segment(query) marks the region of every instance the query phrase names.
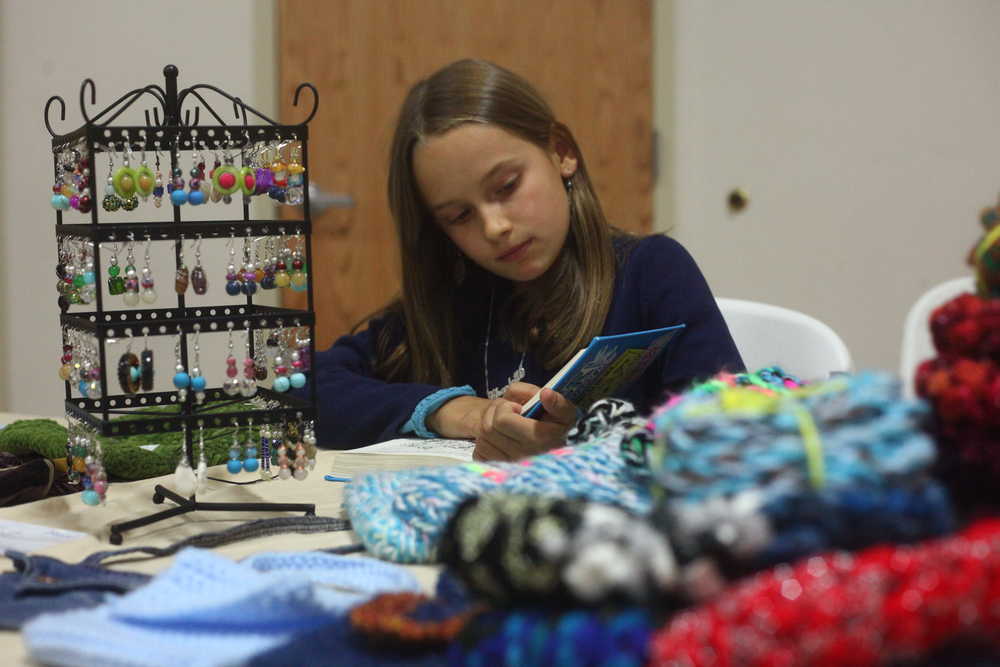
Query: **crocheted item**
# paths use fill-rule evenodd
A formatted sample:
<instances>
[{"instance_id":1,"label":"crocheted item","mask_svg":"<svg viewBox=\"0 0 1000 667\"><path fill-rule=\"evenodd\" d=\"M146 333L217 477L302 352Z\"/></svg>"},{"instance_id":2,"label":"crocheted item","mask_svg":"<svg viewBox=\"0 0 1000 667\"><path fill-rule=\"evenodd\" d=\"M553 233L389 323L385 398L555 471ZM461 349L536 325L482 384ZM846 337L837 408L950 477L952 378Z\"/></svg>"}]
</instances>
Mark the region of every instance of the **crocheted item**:
<instances>
[{"instance_id":1,"label":"crocheted item","mask_svg":"<svg viewBox=\"0 0 1000 667\"><path fill-rule=\"evenodd\" d=\"M496 493L465 501L449 523L440 546L441 560L460 576L472 592L496 605L586 605L625 601L640 602L659 597L675 584L677 576L673 555L666 538L638 516L612 506L578 500L551 499Z\"/></svg>"},{"instance_id":2,"label":"crocheted item","mask_svg":"<svg viewBox=\"0 0 1000 667\"><path fill-rule=\"evenodd\" d=\"M649 481L659 502L652 519L666 531L681 563L710 554L730 576L828 548L859 548L880 540L912 541L949 532L954 524L950 506L942 488L929 475L934 458L933 442L918 428L927 411L924 403L899 399L897 381L887 374L863 373L808 386L772 391L762 387L727 383L713 391L692 391L655 413L643 428L630 430L622 447L639 478Z\"/></svg>"},{"instance_id":3,"label":"crocheted item","mask_svg":"<svg viewBox=\"0 0 1000 667\"><path fill-rule=\"evenodd\" d=\"M998 199L998 205L985 208L980 215L980 221L984 230L982 236L970 250L967 261L975 270L977 292L984 297L1000 297L1000 199Z\"/></svg>"},{"instance_id":4,"label":"crocheted item","mask_svg":"<svg viewBox=\"0 0 1000 667\"><path fill-rule=\"evenodd\" d=\"M472 619L457 641L451 645L448 656L450 665L508 665L522 667L584 667L591 666L640 667L646 664L652 627L649 613L639 608L617 612L577 610L554 614L533 610L521 609L512 611L498 611L482 614Z\"/></svg>"},{"instance_id":5,"label":"crocheted item","mask_svg":"<svg viewBox=\"0 0 1000 667\"><path fill-rule=\"evenodd\" d=\"M960 639L1000 649L1000 520L991 520L974 525L956 536L912 546L878 546L856 554L830 553L805 559L792 566L782 565L735 585L714 602L675 616L652 638L650 664L703 666L752 665L840 665L856 667L907 663Z\"/></svg>"},{"instance_id":6,"label":"crocheted item","mask_svg":"<svg viewBox=\"0 0 1000 667\"><path fill-rule=\"evenodd\" d=\"M368 474L357 478L346 486L344 504L355 532L375 557L398 562L433 562L437 557L437 545L447 522L465 499L499 491L553 498L584 498L625 508L638 513L648 512L650 505L649 491L627 474L618 453L622 433L617 426L601 433L582 445L558 449L514 463L471 463L460 465ZM601 401L591 409L602 410Z\"/></svg>"},{"instance_id":7,"label":"crocheted item","mask_svg":"<svg viewBox=\"0 0 1000 667\"><path fill-rule=\"evenodd\" d=\"M933 310L929 318L929 328L936 351L941 355L967 357L975 359L991 359L1000 363L1000 298L985 298L969 293L964 293L944 303Z\"/></svg>"},{"instance_id":8,"label":"crocheted item","mask_svg":"<svg viewBox=\"0 0 1000 667\"><path fill-rule=\"evenodd\" d=\"M195 667L239 663L331 621L350 607L381 592L420 589L415 578L404 569L369 559L314 553L262 553L237 564L202 549L187 548L179 553L173 565L145 586L96 608L39 616L24 627L22 635L33 658L47 664L74 665L153 665Z\"/></svg>"},{"instance_id":9,"label":"crocheted item","mask_svg":"<svg viewBox=\"0 0 1000 667\"><path fill-rule=\"evenodd\" d=\"M349 613L350 624L355 631L364 636L374 645L382 647L388 644L413 648L440 648L455 638L471 618L485 610L484 605L471 601L465 588L445 570L439 577L434 598L418 593L385 593L352 608Z\"/></svg>"}]
</instances>

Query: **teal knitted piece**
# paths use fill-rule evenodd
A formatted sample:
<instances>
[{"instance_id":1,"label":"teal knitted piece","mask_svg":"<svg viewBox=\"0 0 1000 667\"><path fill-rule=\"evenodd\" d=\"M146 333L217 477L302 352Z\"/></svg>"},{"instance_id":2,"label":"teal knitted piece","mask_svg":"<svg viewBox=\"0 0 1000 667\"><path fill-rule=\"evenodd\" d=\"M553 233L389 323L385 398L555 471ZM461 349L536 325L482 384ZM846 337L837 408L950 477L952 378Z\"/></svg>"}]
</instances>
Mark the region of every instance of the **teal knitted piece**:
<instances>
[{"instance_id":1,"label":"teal knitted piece","mask_svg":"<svg viewBox=\"0 0 1000 667\"><path fill-rule=\"evenodd\" d=\"M408 563L433 562L438 558L438 543L449 520L464 500L496 491L552 498L580 498L618 506L640 514L649 512L651 501L647 487L633 478L625 469L619 450L623 429L615 426L576 447L566 447L513 463L471 463L455 466L376 473L357 478L346 487L344 503L355 531L371 554L385 560Z\"/></svg>"}]
</instances>

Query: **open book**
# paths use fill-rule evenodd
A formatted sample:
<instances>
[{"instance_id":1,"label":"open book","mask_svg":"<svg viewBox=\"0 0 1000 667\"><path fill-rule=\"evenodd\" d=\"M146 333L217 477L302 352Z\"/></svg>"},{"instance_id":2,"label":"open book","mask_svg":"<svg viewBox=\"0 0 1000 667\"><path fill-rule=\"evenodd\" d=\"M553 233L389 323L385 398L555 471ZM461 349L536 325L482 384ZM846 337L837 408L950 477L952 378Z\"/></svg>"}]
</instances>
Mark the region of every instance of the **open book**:
<instances>
[{"instance_id":1,"label":"open book","mask_svg":"<svg viewBox=\"0 0 1000 667\"><path fill-rule=\"evenodd\" d=\"M636 380L663 351L674 337L686 325L680 325L624 334L594 337L589 345L578 352L544 385L562 394L581 410L585 410L595 401L615 394ZM523 405L521 415L537 419L544 412L539 391Z\"/></svg>"},{"instance_id":2,"label":"open book","mask_svg":"<svg viewBox=\"0 0 1000 667\"><path fill-rule=\"evenodd\" d=\"M326 479L333 481L345 481L368 472L399 470L425 466L453 465L472 461L474 441L436 438L399 438L351 450L339 451L334 454L332 467Z\"/></svg>"}]
</instances>

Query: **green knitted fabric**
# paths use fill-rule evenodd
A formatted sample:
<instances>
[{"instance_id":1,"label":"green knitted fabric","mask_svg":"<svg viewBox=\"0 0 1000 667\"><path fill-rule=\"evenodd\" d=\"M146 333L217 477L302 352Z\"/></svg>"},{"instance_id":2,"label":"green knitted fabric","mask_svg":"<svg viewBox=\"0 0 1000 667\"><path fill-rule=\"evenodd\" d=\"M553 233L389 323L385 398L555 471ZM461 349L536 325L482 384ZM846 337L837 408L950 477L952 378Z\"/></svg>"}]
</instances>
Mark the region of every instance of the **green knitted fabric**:
<instances>
[{"instance_id":1,"label":"green knitted fabric","mask_svg":"<svg viewBox=\"0 0 1000 667\"><path fill-rule=\"evenodd\" d=\"M183 435L180 431L117 437L100 437L105 469L113 480L136 480L159 476L173 472L180 458ZM50 459L63 458L66 454L67 429L50 419L26 419L14 421L0 430L0 450L17 455L33 452ZM205 429L206 460L210 466L227 462L233 429L227 428ZM236 412L247 408L240 405L232 405L219 409L213 409L206 412ZM147 411L174 411L176 406L151 408ZM141 419L146 415L130 415L117 418L121 420ZM151 451L140 447L153 444L160 445ZM194 436L195 459L198 449L196 430ZM241 440L245 438L245 427L240 434Z\"/></svg>"}]
</instances>

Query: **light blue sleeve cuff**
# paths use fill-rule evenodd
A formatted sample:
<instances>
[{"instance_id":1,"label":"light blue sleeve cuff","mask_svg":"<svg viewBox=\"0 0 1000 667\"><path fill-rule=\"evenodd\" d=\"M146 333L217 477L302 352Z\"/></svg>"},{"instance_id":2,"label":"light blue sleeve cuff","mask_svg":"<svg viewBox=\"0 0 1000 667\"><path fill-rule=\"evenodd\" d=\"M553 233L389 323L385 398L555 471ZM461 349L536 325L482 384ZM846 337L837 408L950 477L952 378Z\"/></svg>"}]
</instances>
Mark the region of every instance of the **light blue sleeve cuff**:
<instances>
[{"instance_id":1,"label":"light blue sleeve cuff","mask_svg":"<svg viewBox=\"0 0 1000 667\"><path fill-rule=\"evenodd\" d=\"M418 403L409 419L401 428L401 433L415 433L418 437L431 438L440 437L439 435L428 429L425 422L426 418L445 403L458 396L469 395L477 395L470 385L465 386L445 388L427 396Z\"/></svg>"}]
</instances>

